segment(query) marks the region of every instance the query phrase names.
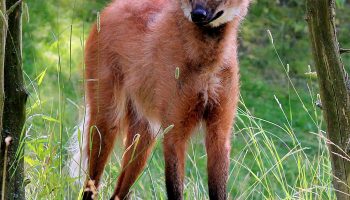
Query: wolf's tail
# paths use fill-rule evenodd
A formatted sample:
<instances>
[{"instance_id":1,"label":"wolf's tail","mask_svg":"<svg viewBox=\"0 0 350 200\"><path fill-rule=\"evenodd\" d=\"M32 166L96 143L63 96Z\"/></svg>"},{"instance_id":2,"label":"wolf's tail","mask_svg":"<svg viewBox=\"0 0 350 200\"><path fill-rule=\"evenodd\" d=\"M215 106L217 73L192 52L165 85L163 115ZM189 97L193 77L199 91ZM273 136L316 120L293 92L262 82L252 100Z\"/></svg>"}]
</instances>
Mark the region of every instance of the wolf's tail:
<instances>
[{"instance_id":1,"label":"wolf's tail","mask_svg":"<svg viewBox=\"0 0 350 200\"><path fill-rule=\"evenodd\" d=\"M78 183L83 184L84 181L87 173L88 161L88 138L86 138L85 129L87 129L86 124L88 123L81 123L81 124L75 131L73 135L70 139L68 143L68 147L67 149L69 153L69 159L67 163L67 167L69 174L72 178L76 178L77 182Z\"/></svg>"}]
</instances>

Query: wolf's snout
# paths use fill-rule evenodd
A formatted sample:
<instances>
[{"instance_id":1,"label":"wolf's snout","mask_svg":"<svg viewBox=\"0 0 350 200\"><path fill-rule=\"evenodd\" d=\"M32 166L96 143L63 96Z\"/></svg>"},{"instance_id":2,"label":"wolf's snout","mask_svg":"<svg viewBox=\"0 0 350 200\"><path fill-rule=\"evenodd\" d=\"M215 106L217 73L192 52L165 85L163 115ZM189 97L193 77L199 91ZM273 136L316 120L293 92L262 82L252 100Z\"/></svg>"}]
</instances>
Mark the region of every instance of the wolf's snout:
<instances>
[{"instance_id":1,"label":"wolf's snout","mask_svg":"<svg viewBox=\"0 0 350 200\"><path fill-rule=\"evenodd\" d=\"M208 10L203 7L199 5L198 5L192 10L191 15L191 17L192 21L196 24L203 25L208 23L210 16L210 14Z\"/></svg>"}]
</instances>

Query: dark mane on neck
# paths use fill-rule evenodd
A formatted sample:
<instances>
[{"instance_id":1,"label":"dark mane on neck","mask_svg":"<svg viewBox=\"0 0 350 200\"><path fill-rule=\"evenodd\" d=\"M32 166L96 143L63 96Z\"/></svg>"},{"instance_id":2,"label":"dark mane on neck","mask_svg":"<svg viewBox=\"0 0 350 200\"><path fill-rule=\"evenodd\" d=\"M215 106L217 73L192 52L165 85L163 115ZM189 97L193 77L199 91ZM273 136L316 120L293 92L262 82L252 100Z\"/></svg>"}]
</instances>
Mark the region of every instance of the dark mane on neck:
<instances>
[{"instance_id":1,"label":"dark mane on neck","mask_svg":"<svg viewBox=\"0 0 350 200\"><path fill-rule=\"evenodd\" d=\"M225 28L227 27L227 24L224 24L217 27L204 26L200 27L200 25L198 28L203 36L208 38L209 39L215 39L220 40L222 39L225 32Z\"/></svg>"}]
</instances>

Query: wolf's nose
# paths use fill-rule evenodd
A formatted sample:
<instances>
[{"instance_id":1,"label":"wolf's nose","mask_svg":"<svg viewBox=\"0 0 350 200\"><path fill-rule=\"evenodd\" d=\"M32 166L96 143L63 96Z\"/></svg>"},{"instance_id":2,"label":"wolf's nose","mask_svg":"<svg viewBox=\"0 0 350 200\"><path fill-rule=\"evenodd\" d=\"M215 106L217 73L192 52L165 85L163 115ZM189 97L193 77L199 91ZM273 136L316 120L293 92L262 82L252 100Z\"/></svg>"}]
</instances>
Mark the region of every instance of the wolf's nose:
<instances>
[{"instance_id":1,"label":"wolf's nose","mask_svg":"<svg viewBox=\"0 0 350 200\"><path fill-rule=\"evenodd\" d=\"M198 24L202 24L206 22L209 15L208 11L201 6L196 6L195 9L192 10L191 14L191 18L194 23Z\"/></svg>"}]
</instances>

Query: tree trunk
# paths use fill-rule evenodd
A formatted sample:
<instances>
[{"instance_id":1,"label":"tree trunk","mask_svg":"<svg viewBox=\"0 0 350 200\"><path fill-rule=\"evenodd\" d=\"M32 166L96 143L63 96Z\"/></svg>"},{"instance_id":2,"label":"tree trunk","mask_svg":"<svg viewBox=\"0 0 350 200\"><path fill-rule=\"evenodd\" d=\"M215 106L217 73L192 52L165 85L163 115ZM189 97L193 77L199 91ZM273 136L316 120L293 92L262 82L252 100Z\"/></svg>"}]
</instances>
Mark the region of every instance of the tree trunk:
<instances>
[{"instance_id":1,"label":"tree trunk","mask_svg":"<svg viewBox=\"0 0 350 200\"><path fill-rule=\"evenodd\" d=\"M0 171L5 173L6 177L3 183L4 176L1 179L1 185L5 185L5 190L1 189L1 194L5 194L4 199L25 199L23 182L24 174L23 145L20 143L23 142L22 131L25 120L25 107L27 96L23 81L22 64L22 5L21 0L6 0L6 6L8 9L8 28L6 44L4 77L5 77L4 83L5 99L3 117L2 143L7 138L12 137L12 142L9 146L7 153L7 157L5 157L0 160ZM6 145L1 145L1 155L6 155Z\"/></svg>"},{"instance_id":2,"label":"tree trunk","mask_svg":"<svg viewBox=\"0 0 350 200\"><path fill-rule=\"evenodd\" d=\"M334 187L338 200L350 200L350 158L348 154L350 149L349 147L350 125L350 105L348 77L341 60L339 44L337 40L335 24L335 4L334 0L307 0L307 18L315 63L317 72L324 117L327 125L327 134L329 141L329 148L332 167L334 177L333 182Z\"/></svg>"}]
</instances>

